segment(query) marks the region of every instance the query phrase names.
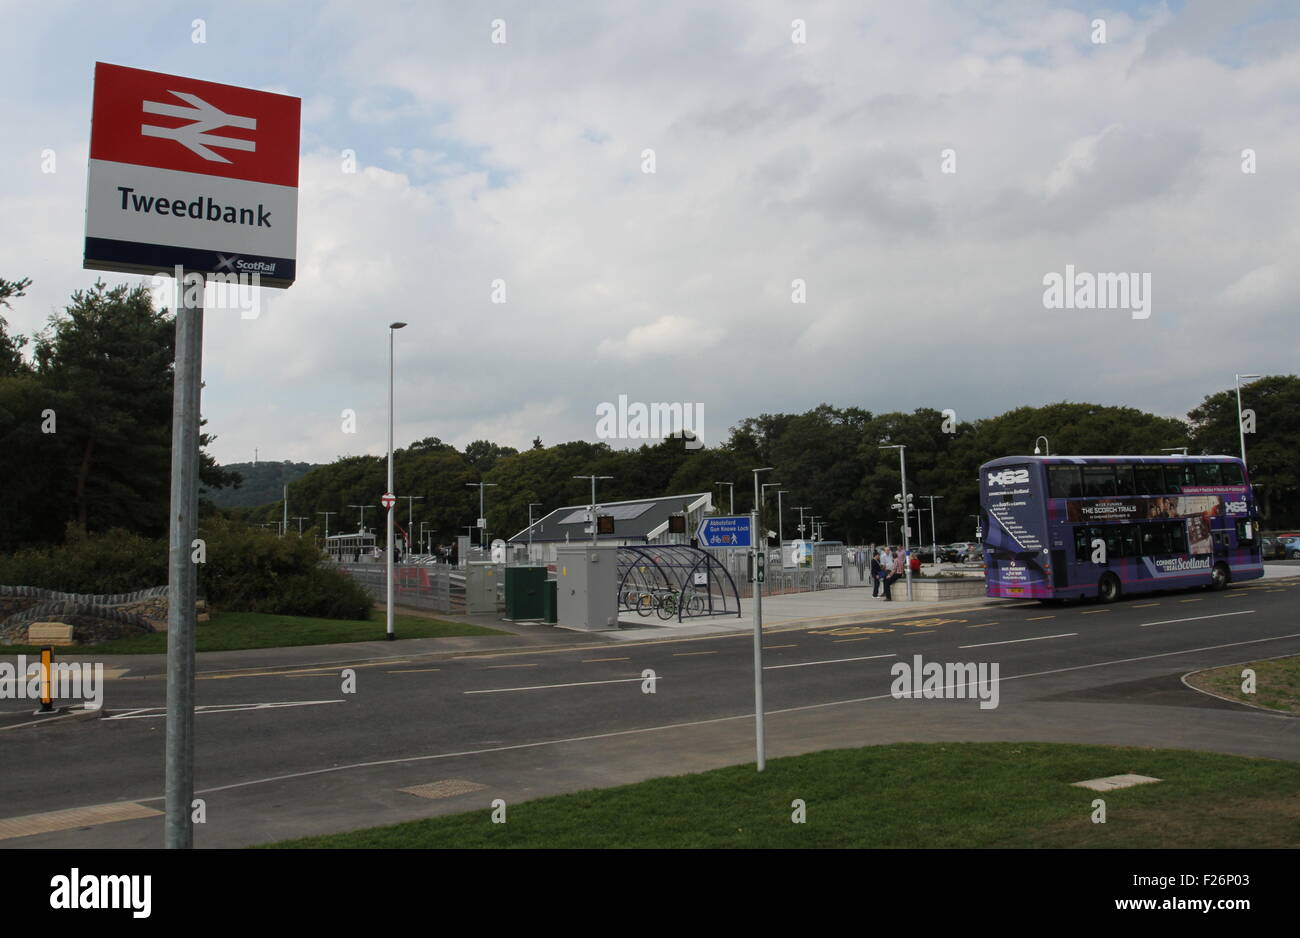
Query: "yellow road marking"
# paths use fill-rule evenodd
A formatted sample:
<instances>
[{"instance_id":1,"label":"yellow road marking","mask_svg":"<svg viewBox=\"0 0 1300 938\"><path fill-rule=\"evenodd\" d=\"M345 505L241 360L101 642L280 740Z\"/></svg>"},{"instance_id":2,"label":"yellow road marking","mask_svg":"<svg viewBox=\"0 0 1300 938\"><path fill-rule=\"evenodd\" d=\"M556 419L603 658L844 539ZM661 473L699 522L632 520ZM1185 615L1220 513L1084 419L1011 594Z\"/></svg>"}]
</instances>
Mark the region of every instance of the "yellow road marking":
<instances>
[{"instance_id":1,"label":"yellow road marking","mask_svg":"<svg viewBox=\"0 0 1300 938\"><path fill-rule=\"evenodd\" d=\"M892 632L892 629L869 626L847 626L821 630L810 631L809 634L816 635L835 635L839 636L850 635L873 634L880 634Z\"/></svg>"},{"instance_id":2,"label":"yellow road marking","mask_svg":"<svg viewBox=\"0 0 1300 938\"><path fill-rule=\"evenodd\" d=\"M770 650L787 648L794 647L798 647L797 642L792 644L778 645L769 645L764 647Z\"/></svg>"},{"instance_id":3,"label":"yellow road marking","mask_svg":"<svg viewBox=\"0 0 1300 938\"><path fill-rule=\"evenodd\" d=\"M1157 606L1161 603L1155 602L1152 603L1136 604L1132 608L1143 608Z\"/></svg>"},{"instance_id":4,"label":"yellow road marking","mask_svg":"<svg viewBox=\"0 0 1300 938\"><path fill-rule=\"evenodd\" d=\"M996 621L995 622L991 622L972 625L967 626L967 628L976 628L987 627L992 625L1001 624Z\"/></svg>"},{"instance_id":5,"label":"yellow road marking","mask_svg":"<svg viewBox=\"0 0 1300 938\"><path fill-rule=\"evenodd\" d=\"M1047 616L1031 617L1026 619L1026 621L1040 621L1055 618L1055 615L1049 615Z\"/></svg>"},{"instance_id":6,"label":"yellow road marking","mask_svg":"<svg viewBox=\"0 0 1300 938\"><path fill-rule=\"evenodd\" d=\"M860 638L838 639L833 640L833 643L856 642L870 640L870 636Z\"/></svg>"},{"instance_id":7,"label":"yellow road marking","mask_svg":"<svg viewBox=\"0 0 1300 938\"><path fill-rule=\"evenodd\" d=\"M0 840L73 829L82 827L161 815L161 811L134 802L126 802L85 807L0 819Z\"/></svg>"},{"instance_id":8,"label":"yellow road marking","mask_svg":"<svg viewBox=\"0 0 1300 938\"><path fill-rule=\"evenodd\" d=\"M1239 591L1235 591L1227 594L1224 598L1245 598L1244 592Z\"/></svg>"},{"instance_id":9,"label":"yellow road marking","mask_svg":"<svg viewBox=\"0 0 1300 938\"><path fill-rule=\"evenodd\" d=\"M386 672L391 674L396 673L422 673L437 672L442 669L437 668L429 668L425 669L409 669L393 670Z\"/></svg>"},{"instance_id":10,"label":"yellow road marking","mask_svg":"<svg viewBox=\"0 0 1300 938\"><path fill-rule=\"evenodd\" d=\"M1112 610L1106 609L1099 610L1094 610L1084 611L1080 614L1086 615L1093 614L1097 614L1108 613Z\"/></svg>"},{"instance_id":11,"label":"yellow road marking","mask_svg":"<svg viewBox=\"0 0 1300 938\"><path fill-rule=\"evenodd\" d=\"M930 634L934 634L936 630L927 630L923 631L909 632L903 634L909 636Z\"/></svg>"},{"instance_id":12,"label":"yellow road marking","mask_svg":"<svg viewBox=\"0 0 1300 938\"><path fill-rule=\"evenodd\" d=\"M607 658L587 659L583 659L582 663L604 662L613 661L625 661L631 659L628 657L609 657Z\"/></svg>"},{"instance_id":13,"label":"yellow road marking","mask_svg":"<svg viewBox=\"0 0 1300 938\"><path fill-rule=\"evenodd\" d=\"M515 664L492 666L485 668L489 670L494 669L532 668L539 667L539 663L522 663L520 664Z\"/></svg>"},{"instance_id":14,"label":"yellow road marking","mask_svg":"<svg viewBox=\"0 0 1300 938\"><path fill-rule=\"evenodd\" d=\"M945 618L932 617L909 620L895 622L896 625L922 628L933 628L946 624L967 622L963 619L953 619Z\"/></svg>"},{"instance_id":15,"label":"yellow road marking","mask_svg":"<svg viewBox=\"0 0 1300 938\"><path fill-rule=\"evenodd\" d=\"M686 656L710 655L718 653L716 651L702 651L700 652L674 653L673 657Z\"/></svg>"},{"instance_id":16,"label":"yellow road marking","mask_svg":"<svg viewBox=\"0 0 1300 938\"><path fill-rule=\"evenodd\" d=\"M351 664L343 663L333 666L282 670L277 671L243 672L228 674L206 675L197 675L196 680L210 680L283 675L306 675L315 672L323 672L336 673L346 668L387 667L394 664L411 663L408 658L398 660L388 660L380 662Z\"/></svg>"},{"instance_id":17,"label":"yellow road marking","mask_svg":"<svg viewBox=\"0 0 1300 938\"><path fill-rule=\"evenodd\" d=\"M1178 600L1181 603L1187 603L1198 602L1203 600L1203 598L1195 598L1191 599Z\"/></svg>"}]
</instances>

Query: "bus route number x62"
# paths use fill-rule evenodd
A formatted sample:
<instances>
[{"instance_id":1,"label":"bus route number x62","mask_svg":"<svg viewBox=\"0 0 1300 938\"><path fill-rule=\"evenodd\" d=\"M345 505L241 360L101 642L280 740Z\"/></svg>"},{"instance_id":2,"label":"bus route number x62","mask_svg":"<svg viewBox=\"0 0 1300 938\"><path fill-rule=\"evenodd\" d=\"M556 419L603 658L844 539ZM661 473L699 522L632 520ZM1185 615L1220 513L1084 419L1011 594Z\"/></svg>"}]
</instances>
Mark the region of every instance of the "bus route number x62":
<instances>
[{"instance_id":1,"label":"bus route number x62","mask_svg":"<svg viewBox=\"0 0 1300 938\"><path fill-rule=\"evenodd\" d=\"M1012 470L1008 469L997 473L988 473L988 482L989 486L1000 485L1028 484L1029 480L1029 469Z\"/></svg>"}]
</instances>

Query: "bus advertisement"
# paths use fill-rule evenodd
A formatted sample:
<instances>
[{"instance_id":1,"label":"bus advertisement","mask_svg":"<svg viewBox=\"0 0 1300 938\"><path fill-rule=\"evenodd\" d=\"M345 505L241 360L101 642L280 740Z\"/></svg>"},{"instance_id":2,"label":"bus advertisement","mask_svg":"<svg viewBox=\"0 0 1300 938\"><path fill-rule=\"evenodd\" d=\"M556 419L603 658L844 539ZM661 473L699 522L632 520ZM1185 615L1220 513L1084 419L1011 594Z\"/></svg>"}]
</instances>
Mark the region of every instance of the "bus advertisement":
<instances>
[{"instance_id":1,"label":"bus advertisement","mask_svg":"<svg viewBox=\"0 0 1300 938\"><path fill-rule=\"evenodd\" d=\"M980 503L987 596L1049 600L1092 597L1111 602L1122 595L1201 586L1223 589L1230 582L1263 576L1258 516L1242 460L1229 456L1167 457L1142 456L1054 457L1003 457L984 464L980 471Z\"/></svg>"}]
</instances>

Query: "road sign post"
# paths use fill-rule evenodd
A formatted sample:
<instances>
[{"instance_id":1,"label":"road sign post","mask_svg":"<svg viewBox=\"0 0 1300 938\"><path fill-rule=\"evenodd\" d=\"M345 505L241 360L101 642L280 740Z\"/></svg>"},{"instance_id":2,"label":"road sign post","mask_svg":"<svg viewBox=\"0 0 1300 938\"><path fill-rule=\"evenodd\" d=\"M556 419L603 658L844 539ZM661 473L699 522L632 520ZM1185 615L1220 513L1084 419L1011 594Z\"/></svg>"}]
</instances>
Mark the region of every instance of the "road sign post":
<instances>
[{"instance_id":1,"label":"road sign post","mask_svg":"<svg viewBox=\"0 0 1300 938\"><path fill-rule=\"evenodd\" d=\"M194 650L196 621L197 569L192 555L197 535L202 341L205 287L208 277L242 285L288 287L295 278L300 98L99 63L95 65L83 264L84 268L175 277L177 286L168 567L167 702L165 752L165 846L172 849L192 847Z\"/></svg>"}]
</instances>

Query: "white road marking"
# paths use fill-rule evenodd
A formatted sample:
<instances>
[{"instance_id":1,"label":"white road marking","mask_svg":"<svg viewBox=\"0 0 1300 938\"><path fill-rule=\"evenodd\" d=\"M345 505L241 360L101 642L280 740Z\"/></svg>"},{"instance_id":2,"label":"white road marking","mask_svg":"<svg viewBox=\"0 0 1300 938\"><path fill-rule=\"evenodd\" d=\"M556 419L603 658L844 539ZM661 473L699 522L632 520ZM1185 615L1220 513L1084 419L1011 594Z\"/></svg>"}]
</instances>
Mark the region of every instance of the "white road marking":
<instances>
[{"instance_id":1,"label":"white road marking","mask_svg":"<svg viewBox=\"0 0 1300 938\"><path fill-rule=\"evenodd\" d=\"M651 679L637 677L633 678L600 681L580 682L546 685L537 685L506 688L471 690L462 692L464 694L486 694L508 692L575 687L634 682ZM662 678L657 677L652 680L661 680Z\"/></svg>"},{"instance_id":2,"label":"white road marking","mask_svg":"<svg viewBox=\"0 0 1300 938\"><path fill-rule=\"evenodd\" d=\"M882 655L816 661L775 666L764 666L763 670L772 670L829 664L898 657L896 654L886 654Z\"/></svg>"},{"instance_id":3,"label":"white road marking","mask_svg":"<svg viewBox=\"0 0 1300 938\"><path fill-rule=\"evenodd\" d=\"M342 699L327 700L276 702L200 706L195 708L195 714L227 713L319 705L343 703ZM145 719L166 717L166 707L144 708L104 717L105 720Z\"/></svg>"},{"instance_id":4,"label":"white road marking","mask_svg":"<svg viewBox=\"0 0 1300 938\"><path fill-rule=\"evenodd\" d=\"M977 644L957 646L961 649L984 647L1034 641L1077 636L1079 633L1062 633L1062 634L1047 636L1039 636L1015 640L1009 640Z\"/></svg>"},{"instance_id":5,"label":"white road marking","mask_svg":"<svg viewBox=\"0 0 1300 938\"><path fill-rule=\"evenodd\" d=\"M1214 618L1247 614L1254 614L1254 610L1241 611L1210 615L1170 620L1165 620L1140 624L1139 627L1144 627L1167 624L1173 624Z\"/></svg>"},{"instance_id":6,"label":"white road marking","mask_svg":"<svg viewBox=\"0 0 1300 938\"><path fill-rule=\"evenodd\" d=\"M357 769L371 768L568 744L722 723L754 720L754 714L750 712L737 715L575 737L530 742L482 749L430 754L348 764L237 782L194 791L196 796L282 781L286 781ZM1299 632L1284 635L1147 655L999 678L999 683L1160 658L1296 638L1300 638ZM889 693L867 697L855 698L769 711L766 715L771 716L887 699L892 699L893 695ZM132 799L135 804L166 800L164 795Z\"/></svg>"}]
</instances>

